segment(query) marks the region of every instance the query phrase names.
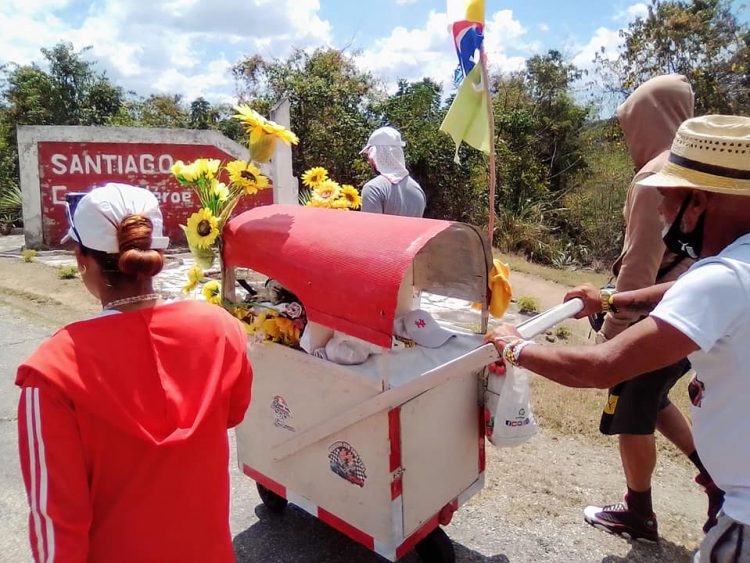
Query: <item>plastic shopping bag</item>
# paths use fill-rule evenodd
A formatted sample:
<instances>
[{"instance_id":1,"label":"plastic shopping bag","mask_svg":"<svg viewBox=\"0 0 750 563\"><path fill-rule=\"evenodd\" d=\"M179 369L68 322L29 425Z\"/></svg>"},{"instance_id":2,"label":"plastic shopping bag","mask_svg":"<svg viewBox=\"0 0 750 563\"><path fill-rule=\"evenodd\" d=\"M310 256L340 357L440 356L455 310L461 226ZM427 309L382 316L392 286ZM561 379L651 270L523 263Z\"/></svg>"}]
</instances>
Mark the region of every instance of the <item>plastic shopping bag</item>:
<instances>
[{"instance_id":1,"label":"plastic shopping bag","mask_svg":"<svg viewBox=\"0 0 750 563\"><path fill-rule=\"evenodd\" d=\"M485 393L485 412L486 434L491 443L498 447L513 447L523 444L537 434L538 428L531 409L530 400L530 389L527 371L508 365L505 376L498 376L490 372L487 391Z\"/></svg>"}]
</instances>

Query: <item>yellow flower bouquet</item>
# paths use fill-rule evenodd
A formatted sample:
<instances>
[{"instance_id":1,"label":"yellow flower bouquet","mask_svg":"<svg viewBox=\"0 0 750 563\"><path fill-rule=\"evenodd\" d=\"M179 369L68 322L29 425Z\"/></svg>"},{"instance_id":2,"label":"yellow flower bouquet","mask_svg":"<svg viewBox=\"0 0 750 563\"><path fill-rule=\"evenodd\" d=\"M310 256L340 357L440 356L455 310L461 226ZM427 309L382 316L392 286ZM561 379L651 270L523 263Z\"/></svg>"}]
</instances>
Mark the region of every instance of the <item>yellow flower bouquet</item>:
<instances>
[{"instance_id":1,"label":"yellow flower bouquet","mask_svg":"<svg viewBox=\"0 0 750 563\"><path fill-rule=\"evenodd\" d=\"M190 216L183 227L189 248L200 268L209 269L216 259L216 250L220 243L222 231L240 199L246 195L253 195L272 186L270 180L263 175L256 163L267 162L273 155L279 141L292 145L298 142L296 135L282 126L266 119L246 105L238 105L235 117L245 125L251 157L250 161L237 160L224 164L220 160L200 158L188 164L178 160L172 167L172 174L180 185L190 187L198 197L201 208Z\"/></svg>"},{"instance_id":2,"label":"yellow flower bouquet","mask_svg":"<svg viewBox=\"0 0 750 563\"><path fill-rule=\"evenodd\" d=\"M350 185L342 185L330 178L327 170L322 167L314 167L304 173L302 179L305 189L300 195L300 204L312 207L346 210L354 210L361 208L361 197L357 189Z\"/></svg>"}]
</instances>

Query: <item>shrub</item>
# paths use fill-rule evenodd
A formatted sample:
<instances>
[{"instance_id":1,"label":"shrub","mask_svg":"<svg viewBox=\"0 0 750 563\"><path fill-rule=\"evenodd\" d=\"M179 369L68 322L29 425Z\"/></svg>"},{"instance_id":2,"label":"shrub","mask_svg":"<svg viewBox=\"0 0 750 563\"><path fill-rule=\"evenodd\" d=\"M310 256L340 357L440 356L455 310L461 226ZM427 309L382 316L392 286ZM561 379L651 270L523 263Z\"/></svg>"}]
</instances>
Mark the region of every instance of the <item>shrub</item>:
<instances>
[{"instance_id":1,"label":"shrub","mask_svg":"<svg viewBox=\"0 0 750 563\"><path fill-rule=\"evenodd\" d=\"M35 250L31 249L26 249L21 253L21 258L24 262L28 263L33 262L33 261L37 254Z\"/></svg>"},{"instance_id":2,"label":"shrub","mask_svg":"<svg viewBox=\"0 0 750 563\"><path fill-rule=\"evenodd\" d=\"M529 296L525 296L518 299L519 312L523 314L535 314L539 312L539 303L537 298Z\"/></svg>"},{"instance_id":3,"label":"shrub","mask_svg":"<svg viewBox=\"0 0 750 563\"><path fill-rule=\"evenodd\" d=\"M561 325L555 328L554 334L558 339L563 340L568 340L572 336L572 332L570 328L564 325Z\"/></svg>"},{"instance_id":4,"label":"shrub","mask_svg":"<svg viewBox=\"0 0 750 563\"><path fill-rule=\"evenodd\" d=\"M58 270L58 277L63 280L75 279L78 274L78 268L75 266L61 266Z\"/></svg>"}]
</instances>

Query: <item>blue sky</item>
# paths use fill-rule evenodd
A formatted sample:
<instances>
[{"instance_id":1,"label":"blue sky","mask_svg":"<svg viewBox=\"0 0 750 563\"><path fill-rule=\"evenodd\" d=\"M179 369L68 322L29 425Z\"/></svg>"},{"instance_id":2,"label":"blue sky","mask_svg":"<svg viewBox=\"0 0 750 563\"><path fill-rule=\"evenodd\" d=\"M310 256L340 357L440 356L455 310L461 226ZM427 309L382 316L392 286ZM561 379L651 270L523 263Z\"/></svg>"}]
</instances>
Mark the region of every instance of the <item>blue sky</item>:
<instances>
[{"instance_id":1,"label":"blue sky","mask_svg":"<svg viewBox=\"0 0 750 563\"><path fill-rule=\"evenodd\" d=\"M190 100L201 95L212 101L232 101L234 85L228 68L245 55L260 54L269 58L286 56L294 47L309 49L322 46L347 47L356 52L360 67L373 73L388 89L400 78L414 80L428 76L448 86L455 64L444 0L174 0L3 0L4 17L0 19L0 64L11 62L23 64L40 59L40 48L52 46L59 40L70 40L76 48L92 46L92 55L117 83L144 96L153 93L180 93ZM582 68L589 66L595 52L602 48L612 57L619 43L618 31L646 10L646 3L630 0L599 1L577 0L486 0L488 53L491 65L507 71L519 69L527 57L554 47Z\"/></svg>"}]
</instances>

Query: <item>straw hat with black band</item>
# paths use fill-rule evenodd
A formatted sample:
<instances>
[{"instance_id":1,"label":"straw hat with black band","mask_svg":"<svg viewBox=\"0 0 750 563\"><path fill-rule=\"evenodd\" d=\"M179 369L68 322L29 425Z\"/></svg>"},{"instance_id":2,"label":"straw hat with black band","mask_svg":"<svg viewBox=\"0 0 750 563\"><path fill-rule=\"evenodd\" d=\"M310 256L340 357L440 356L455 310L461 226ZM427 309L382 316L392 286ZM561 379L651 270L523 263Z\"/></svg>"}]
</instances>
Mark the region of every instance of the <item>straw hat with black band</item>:
<instances>
[{"instance_id":1,"label":"straw hat with black band","mask_svg":"<svg viewBox=\"0 0 750 563\"><path fill-rule=\"evenodd\" d=\"M663 188L686 188L739 196L750 196L750 118L740 116L708 115L687 120L680 126L672 146L668 161L661 171L640 181L639 185Z\"/></svg>"}]
</instances>

